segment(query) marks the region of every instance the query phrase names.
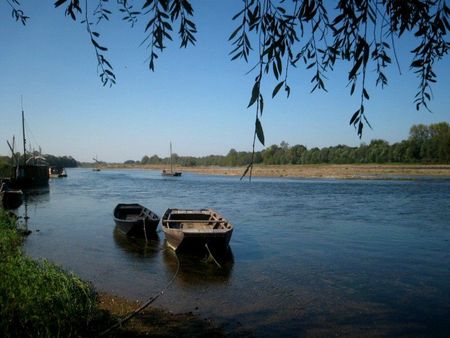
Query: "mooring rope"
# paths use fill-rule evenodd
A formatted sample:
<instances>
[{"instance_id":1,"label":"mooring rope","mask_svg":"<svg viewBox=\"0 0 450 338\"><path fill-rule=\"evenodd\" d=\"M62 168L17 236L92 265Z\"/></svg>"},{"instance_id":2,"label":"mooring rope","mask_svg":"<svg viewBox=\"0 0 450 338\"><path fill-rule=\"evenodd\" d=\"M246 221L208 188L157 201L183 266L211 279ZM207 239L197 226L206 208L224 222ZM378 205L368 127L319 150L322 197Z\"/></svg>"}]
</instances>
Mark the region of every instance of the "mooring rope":
<instances>
[{"instance_id":1,"label":"mooring rope","mask_svg":"<svg viewBox=\"0 0 450 338\"><path fill-rule=\"evenodd\" d=\"M215 258L211 252L209 248L207 243L206 242L205 246L209 254L209 255L219 268L223 268L222 267L219 263Z\"/></svg>"},{"instance_id":2,"label":"mooring rope","mask_svg":"<svg viewBox=\"0 0 450 338\"><path fill-rule=\"evenodd\" d=\"M116 324L115 324L106 330L102 332L101 332L99 336L103 336L109 333L113 330L121 326L132 318L136 315L141 311L147 307L165 293L165 292L171 285L174 281L180 271L181 263L175 252L174 255L176 257L177 263L177 269L175 273L171 279L161 291L156 295L150 298L141 306L132 312L122 319L119 319ZM164 251L168 249L165 249L161 251Z\"/></svg>"}]
</instances>

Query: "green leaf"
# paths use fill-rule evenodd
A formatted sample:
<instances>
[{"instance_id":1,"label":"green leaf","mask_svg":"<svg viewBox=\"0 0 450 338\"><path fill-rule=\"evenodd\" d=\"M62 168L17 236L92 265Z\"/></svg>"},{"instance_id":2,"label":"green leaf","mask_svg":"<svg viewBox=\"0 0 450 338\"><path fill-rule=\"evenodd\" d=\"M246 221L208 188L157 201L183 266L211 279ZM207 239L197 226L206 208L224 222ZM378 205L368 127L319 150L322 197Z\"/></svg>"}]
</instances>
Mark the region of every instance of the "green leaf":
<instances>
[{"instance_id":1,"label":"green leaf","mask_svg":"<svg viewBox=\"0 0 450 338\"><path fill-rule=\"evenodd\" d=\"M255 127L255 131L259 141L260 141L262 145L266 145L263 143L265 142L263 130L261 123L259 119L260 118L256 118Z\"/></svg>"},{"instance_id":2,"label":"green leaf","mask_svg":"<svg viewBox=\"0 0 450 338\"><path fill-rule=\"evenodd\" d=\"M360 112L360 109L358 109L353 115L351 119L349 124L351 125L356 123L359 119L357 121L357 118Z\"/></svg>"},{"instance_id":3,"label":"green leaf","mask_svg":"<svg viewBox=\"0 0 450 338\"><path fill-rule=\"evenodd\" d=\"M256 80L252 90L252 95L249 104L247 108L248 108L254 104L258 98L260 94L260 81L258 80Z\"/></svg>"},{"instance_id":4,"label":"green leaf","mask_svg":"<svg viewBox=\"0 0 450 338\"><path fill-rule=\"evenodd\" d=\"M359 58L356 62L353 67L349 73L349 75L348 79L350 80L355 76L361 65L363 60L362 58Z\"/></svg>"},{"instance_id":5,"label":"green leaf","mask_svg":"<svg viewBox=\"0 0 450 338\"><path fill-rule=\"evenodd\" d=\"M362 133L364 125L363 124L360 120L359 122L358 126L358 130L357 133L360 138L362 137Z\"/></svg>"},{"instance_id":6,"label":"green leaf","mask_svg":"<svg viewBox=\"0 0 450 338\"><path fill-rule=\"evenodd\" d=\"M277 85L274 89L272 94L272 98L274 98L277 94L279 90L280 90L283 85L285 81L281 81L281 82L277 84Z\"/></svg>"},{"instance_id":7,"label":"green leaf","mask_svg":"<svg viewBox=\"0 0 450 338\"><path fill-rule=\"evenodd\" d=\"M68 0L60 0L56 1L54 5L56 9L57 6L58 7L67 1Z\"/></svg>"},{"instance_id":8,"label":"green leaf","mask_svg":"<svg viewBox=\"0 0 450 338\"><path fill-rule=\"evenodd\" d=\"M363 96L368 100L369 100L369 96L367 91L365 90L367 89L363 89Z\"/></svg>"},{"instance_id":9,"label":"green leaf","mask_svg":"<svg viewBox=\"0 0 450 338\"><path fill-rule=\"evenodd\" d=\"M353 81L351 88L350 95L353 95L355 88L356 83L354 82Z\"/></svg>"},{"instance_id":10,"label":"green leaf","mask_svg":"<svg viewBox=\"0 0 450 338\"><path fill-rule=\"evenodd\" d=\"M230 41L233 40L233 39L237 34L240 30L242 26L242 24L238 26L235 30L236 31L233 31L228 40Z\"/></svg>"},{"instance_id":11,"label":"green leaf","mask_svg":"<svg viewBox=\"0 0 450 338\"><path fill-rule=\"evenodd\" d=\"M96 48L103 51L105 51L109 50L105 47L100 46L94 39L91 39L92 44L96 47L94 48Z\"/></svg>"},{"instance_id":12,"label":"green leaf","mask_svg":"<svg viewBox=\"0 0 450 338\"><path fill-rule=\"evenodd\" d=\"M259 105L260 115L262 116L263 111L264 107L264 102L263 97L260 93L259 98Z\"/></svg>"}]
</instances>

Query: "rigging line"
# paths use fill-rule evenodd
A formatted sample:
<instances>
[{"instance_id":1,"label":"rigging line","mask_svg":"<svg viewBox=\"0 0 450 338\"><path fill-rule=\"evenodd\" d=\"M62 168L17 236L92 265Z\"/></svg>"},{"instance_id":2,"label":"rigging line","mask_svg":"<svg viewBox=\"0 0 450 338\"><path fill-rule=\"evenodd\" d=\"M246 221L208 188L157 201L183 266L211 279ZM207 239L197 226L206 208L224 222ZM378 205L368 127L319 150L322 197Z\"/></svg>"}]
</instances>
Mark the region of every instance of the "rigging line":
<instances>
[{"instance_id":1,"label":"rigging line","mask_svg":"<svg viewBox=\"0 0 450 338\"><path fill-rule=\"evenodd\" d=\"M154 296L150 298L141 306L132 312L122 319L119 319L116 324L115 324L109 328L99 334L99 336L103 336L115 329L122 326L125 323L147 307L165 293L165 292L172 284L180 271L181 263L175 252L174 255L176 257L177 263L177 269L172 278L160 292ZM161 251L167 250L167 248L163 250Z\"/></svg>"},{"instance_id":2,"label":"rigging line","mask_svg":"<svg viewBox=\"0 0 450 338\"><path fill-rule=\"evenodd\" d=\"M38 149L40 146L40 145L36 137L32 131L29 125L28 124L26 119L24 119L25 127L27 131L31 136L31 138L37 145ZM32 142L28 142L31 147ZM30 137L27 138L30 140Z\"/></svg>"}]
</instances>

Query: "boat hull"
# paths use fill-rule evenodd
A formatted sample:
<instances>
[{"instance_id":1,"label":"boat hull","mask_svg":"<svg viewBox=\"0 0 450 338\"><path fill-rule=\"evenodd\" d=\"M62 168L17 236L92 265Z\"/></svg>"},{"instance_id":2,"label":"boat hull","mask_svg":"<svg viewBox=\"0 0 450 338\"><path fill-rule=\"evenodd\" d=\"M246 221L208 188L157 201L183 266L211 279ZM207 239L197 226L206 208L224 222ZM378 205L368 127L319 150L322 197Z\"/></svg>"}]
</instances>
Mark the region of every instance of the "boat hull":
<instances>
[{"instance_id":1,"label":"boat hull","mask_svg":"<svg viewBox=\"0 0 450 338\"><path fill-rule=\"evenodd\" d=\"M22 165L17 168L16 169L14 177L11 181L11 186L15 189L29 189L43 187L48 186L49 178L49 167L44 165Z\"/></svg>"},{"instance_id":2,"label":"boat hull","mask_svg":"<svg viewBox=\"0 0 450 338\"><path fill-rule=\"evenodd\" d=\"M129 236L144 237L150 237L151 233L155 233L160 220L158 216L150 210L138 204L118 204L114 210L114 221L118 230L122 233Z\"/></svg>"},{"instance_id":3,"label":"boat hull","mask_svg":"<svg viewBox=\"0 0 450 338\"><path fill-rule=\"evenodd\" d=\"M4 191L0 192L0 205L5 209L16 209L22 205L23 201L23 192L20 190L11 190L7 191Z\"/></svg>"},{"instance_id":4,"label":"boat hull","mask_svg":"<svg viewBox=\"0 0 450 338\"><path fill-rule=\"evenodd\" d=\"M203 232L199 233L188 232L183 230L162 228L165 235L167 244L170 248L176 251L197 252L209 250L224 252L228 249L233 230L232 229L228 231L220 233L216 232L207 233Z\"/></svg>"},{"instance_id":5,"label":"boat hull","mask_svg":"<svg viewBox=\"0 0 450 338\"><path fill-rule=\"evenodd\" d=\"M165 171L167 172L162 172L161 174L162 176L171 177L179 177L183 174L180 172L169 172Z\"/></svg>"},{"instance_id":6,"label":"boat hull","mask_svg":"<svg viewBox=\"0 0 450 338\"><path fill-rule=\"evenodd\" d=\"M211 209L191 210L168 209L162 219L162 228L166 238L166 242L169 247L176 251L181 251L198 252L208 250L212 250L216 252L222 252L228 249L233 231L233 226L219 214Z\"/></svg>"}]
</instances>

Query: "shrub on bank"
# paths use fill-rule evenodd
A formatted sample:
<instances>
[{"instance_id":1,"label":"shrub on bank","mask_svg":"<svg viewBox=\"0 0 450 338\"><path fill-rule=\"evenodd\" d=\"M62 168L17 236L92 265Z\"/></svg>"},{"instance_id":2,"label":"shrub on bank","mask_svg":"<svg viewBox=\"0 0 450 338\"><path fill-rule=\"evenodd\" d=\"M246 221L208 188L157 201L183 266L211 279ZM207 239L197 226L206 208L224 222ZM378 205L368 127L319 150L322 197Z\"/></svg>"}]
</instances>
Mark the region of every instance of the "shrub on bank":
<instances>
[{"instance_id":1,"label":"shrub on bank","mask_svg":"<svg viewBox=\"0 0 450 338\"><path fill-rule=\"evenodd\" d=\"M46 261L35 261L24 255L20 249L21 237L15 229L15 221L0 209L0 331L3 337L42 337L59 336L63 337L78 336L88 336L92 334L92 324L99 314L97 296L91 285L83 281L73 274L65 271L59 267Z\"/></svg>"},{"instance_id":2,"label":"shrub on bank","mask_svg":"<svg viewBox=\"0 0 450 338\"><path fill-rule=\"evenodd\" d=\"M9 256L14 255L19 253L19 249L22 239L16 229L16 220L8 214L0 207L0 263Z\"/></svg>"}]
</instances>

